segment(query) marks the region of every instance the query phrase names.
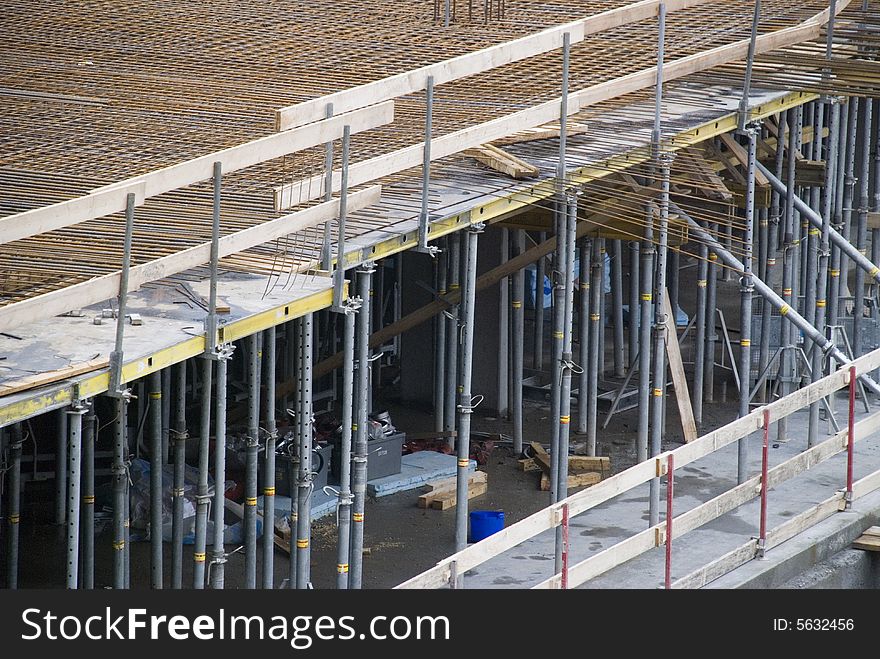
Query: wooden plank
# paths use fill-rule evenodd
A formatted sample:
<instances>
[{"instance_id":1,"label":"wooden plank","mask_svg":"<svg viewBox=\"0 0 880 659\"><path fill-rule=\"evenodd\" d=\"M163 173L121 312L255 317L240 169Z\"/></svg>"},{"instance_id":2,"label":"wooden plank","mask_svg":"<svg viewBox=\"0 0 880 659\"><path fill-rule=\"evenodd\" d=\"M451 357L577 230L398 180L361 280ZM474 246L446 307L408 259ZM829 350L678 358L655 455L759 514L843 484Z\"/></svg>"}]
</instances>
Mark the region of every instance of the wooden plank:
<instances>
[{"instance_id":1,"label":"wooden plank","mask_svg":"<svg viewBox=\"0 0 880 659\"><path fill-rule=\"evenodd\" d=\"M880 552L880 537L864 534L852 543L852 548L867 551Z\"/></svg>"},{"instance_id":2,"label":"wooden plank","mask_svg":"<svg viewBox=\"0 0 880 659\"><path fill-rule=\"evenodd\" d=\"M731 134L723 134L718 137L722 142L734 156L741 166L748 167L748 154L745 148L736 141ZM770 182L762 172L756 170L755 175L755 181L756 185L767 186Z\"/></svg>"},{"instance_id":3,"label":"wooden plank","mask_svg":"<svg viewBox=\"0 0 880 659\"><path fill-rule=\"evenodd\" d=\"M346 125L350 125L352 134L393 122L393 103L387 103L329 119L316 124L282 134L275 134L102 187L85 196L0 218L0 245L125 210L128 193L134 193L138 205L148 198L202 181L213 178L213 162L222 162L224 175L262 162L340 138Z\"/></svg>"},{"instance_id":4,"label":"wooden plank","mask_svg":"<svg viewBox=\"0 0 880 659\"><path fill-rule=\"evenodd\" d=\"M568 478L568 488L572 489L587 486L593 485L602 481L602 474L599 472L582 472L574 474L569 473ZM550 479L548 473L542 473L539 487L541 491L550 491Z\"/></svg>"},{"instance_id":5,"label":"wooden plank","mask_svg":"<svg viewBox=\"0 0 880 659\"><path fill-rule=\"evenodd\" d=\"M535 462L545 473L549 474L551 470L550 454L544 449L542 445L537 442L530 442L530 446L533 453L533 458Z\"/></svg>"},{"instance_id":6,"label":"wooden plank","mask_svg":"<svg viewBox=\"0 0 880 659\"><path fill-rule=\"evenodd\" d=\"M116 272L5 306L0 309L0 332L18 325L52 317L70 310L107 300L117 295L120 284L120 273ZM338 214L339 199L334 199L222 237L219 242L221 258L335 218ZM143 284L170 276L209 262L211 243L202 244L131 268L129 272L129 291L135 291ZM348 207L350 211L368 206L377 202L382 191L379 185L348 195Z\"/></svg>"},{"instance_id":7,"label":"wooden plank","mask_svg":"<svg viewBox=\"0 0 880 659\"><path fill-rule=\"evenodd\" d=\"M626 6L605 11L586 18L450 59L308 101L278 109L276 113L276 130L285 130L325 118L327 103L332 103L335 112L343 112L425 90L428 76L433 76L435 86L460 79L561 48L564 34L568 32L572 44L579 42L587 35L655 17L661 4L659 0L644 0ZM702 5L709 0L666 0L667 13Z\"/></svg>"},{"instance_id":8,"label":"wooden plank","mask_svg":"<svg viewBox=\"0 0 880 659\"><path fill-rule=\"evenodd\" d=\"M431 503L431 508L435 510L446 510L457 506L457 491L444 493L437 497L435 497ZM468 500L484 494L488 491L488 484L485 482L477 482L468 485L467 494Z\"/></svg>"},{"instance_id":9,"label":"wooden plank","mask_svg":"<svg viewBox=\"0 0 880 659\"><path fill-rule=\"evenodd\" d=\"M463 151L463 155L470 157L492 169L516 179L530 178L538 175L540 171L537 167L492 144L488 144Z\"/></svg>"},{"instance_id":10,"label":"wooden plank","mask_svg":"<svg viewBox=\"0 0 880 659\"><path fill-rule=\"evenodd\" d=\"M873 526L866 529L863 533L863 535L873 536L880 537L880 526Z\"/></svg>"},{"instance_id":11,"label":"wooden plank","mask_svg":"<svg viewBox=\"0 0 880 659\"><path fill-rule=\"evenodd\" d=\"M598 471L602 473L609 473L611 469L611 459L607 456L593 456L569 455L569 470L575 470Z\"/></svg>"},{"instance_id":12,"label":"wooden plank","mask_svg":"<svg viewBox=\"0 0 880 659\"><path fill-rule=\"evenodd\" d=\"M518 460L518 470L526 472L540 470L541 468L535 461L533 458L528 458L524 459Z\"/></svg>"},{"instance_id":13,"label":"wooden plank","mask_svg":"<svg viewBox=\"0 0 880 659\"><path fill-rule=\"evenodd\" d=\"M41 373L34 374L20 379L0 382L0 397L69 378L108 366L109 358L104 358L97 358L72 364L63 368Z\"/></svg>"},{"instance_id":14,"label":"wooden plank","mask_svg":"<svg viewBox=\"0 0 880 659\"><path fill-rule=\"evenodd\" d=\"M679 343L674 314L672 309L668 289L664 296L664 312L667 317L667 327L665 341L666 349L676 397L685 442L689 443L697 439L698 435Z\"/></svg>"}]
</instances>

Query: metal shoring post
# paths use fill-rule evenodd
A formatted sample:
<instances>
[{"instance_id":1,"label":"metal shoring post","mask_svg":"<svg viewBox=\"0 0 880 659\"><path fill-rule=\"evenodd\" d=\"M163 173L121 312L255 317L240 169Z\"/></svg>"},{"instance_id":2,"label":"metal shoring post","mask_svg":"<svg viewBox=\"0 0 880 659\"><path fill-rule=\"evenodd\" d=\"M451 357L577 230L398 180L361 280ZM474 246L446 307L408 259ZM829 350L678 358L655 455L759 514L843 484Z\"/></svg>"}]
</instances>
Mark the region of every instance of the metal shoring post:
<instances>
[{"instance_id":1,"label":"metal shoring post","mask_svg":"<svg viewBox=\"0 0 880 659\"><path fill-rule=\"evenodd\" d=\"M455 431L456 425L457 369L459 334L458 314L459 304L451 306L446 315L447 326L446 335L446 350L444 430L451 433ZM459 246L460 238L459 233L453 233L448 238L449 243L448 258L448 271L449 291L451 295L460 290L460 270L459 266L460 252ZM454 449L455 439L451 434L448 438L448 446Z\"/></svg>"},{"instance_id":2,"label":"metal shoring post","mask_svg":"<svg viewBox=\"0 0 880 659\"><path fill-rule=\"evenodd\" d=\"M555 201L555 231L557 239L554 267L557 277L565 277L570 269L567 263L567 221L568 209L564 193L566 181L566 153L570 55L570 34L566 32L563 36L563 54L561 84L560 123L559 147L556 176L557 195ZM553 281L553 318L551 374L551 445L550 498L551 503L555 503L558 499L560 453L559 448L562 372L561 364L563 349L564 300L564 278L563 281ZM567 478L567 473L561 476Z\"/></svg>"},{"instance_id":3,"label":"metal shoring post","mask_svg":"<svg viewBox=\"0 0 880 659\"><path fill-rule=\"evenodd\" d=\"M170 448L171 410L171 399L170 394L166 394L162 399L161 412L161 429L162 439L161 448L162 464L169 464ZM162 391L171 392L171 369L162 369Z\"/></svg>"},{"instance_id":4,"label":"metal shoring post","mask_svg":"<svg viewBox=\"0 0 880 659\"><path fill-rule=\"evenodd\" d=\"M780 200L780 193L771 187L771 205L769 211L769 222L767 230L766 264L762 279L766 281L771 281L773 269L776 265L779 238ZM768 368L770 351L770 338L772 315L772 308L769 301L765 298L762 304L761 333L760 340L759 365L758 372L762 373ZM782 177L784 148L784 140L787 112L781 112L779 116L777 146L775 155L774 168L777 175ZM766 395L762 398L767 401Z\"/></svg>"},{"instance_id":5,"label":"metal shoring post","mask_svg":"<svg viewBox=\"0 0 880 659\"><path fill-rule=\"evenodd\" d=\"M849 241L852 231L852 217L855 195L855 165L857 146L857 135L859 108L857 97L851 97L848 103L849 111L846 137L847 149L844 182L844 193L842 207L843 237ZM843 297L843 293L848 285L848 274L851 260L841 249L841 259L840 276L838 284L839 292L838 297Z\"/></svg>"},{"instance_id":6,"label":"metal shoring post","mask_svg":"<svg viewBox=\"0 0 880 659\"><path fill-rule=\"evenodd\" d=\"M590 363L590 302L591 288L590 284L591 270L591 259L592 241L588 238L583 238L579 245L579 271L580 291L578 315L579 329L579 361L582 367L579 377L578 388L578 435L587 436L590 404L589 389Z\"/></svg>"},{"instance_id":7,"label":"metal shoring post","mask_svg":"<svg viewBox=\"0 0 880 659\"><path fill-rule=\"evenodd\" d=\"M131 256L131 252L134 218L135 195L130 192L127 196L126 215L126 222L123 251L123 257L120 274L120 284L117 301L118 313L116 328L114 349L109 356L109 380L108 395L123 397L127 402L130 398L130 393L126 390L122 390L123 343Z\"/></svg>"},{"instance_id":8,"label":"metal shoring post","mask_svg":"<svg viewBox=\"0 0 880 659\"><path fill-rule=\"evenodd\" d=\"M623 305L622 247L621 240L612 240L612 260L611 264L612 276L611 284L613 325L614 325L613 344L613 353L614 373L615 377L623 377L626 370L624 348Z\"/></svg>"},{"instance_id":9,"label":"metal shoring post","mask_svg":"<svg viewBox=\"0 0 880 659\"><path fill-rule=\"evenodd\" d=\"M745 202L745 220L743 254L744 269L740 281L741 303L740 380L739 403L739 417L748 416L751 387L751 359L752 309L753 285L752 281L755 202L755 173L757 126L750 125L743 130L748 142L747 147L748 153L747 180ZM737 481L740 485L748 478L749 436L738 439L737 454Z\"/></svg>"},{"instance_id":10,"label":"metal shoring post","mask_svg":"<svg viewBox=\"0 0 880 659\"><path fill-rule=\"evenodd\" d=\"M524 270L520 269L513 274L511 292L511 308L513 337L511 349L512 369L512 385L511 400L513 432L513 451L518 457L523 451L523 394L524 338ZM515 229L512 234L515 257L525 252L525 232L521 229Z\"/></svg>"},{"instance_id":11,"label":"metal shoring post","mask_svg":"<svg viewBox=\"0 0 880 659\"><path fill-rule=\"evenodd\" d=\"M444 0L444 27L448 28L450 24L450 0Z\"/></svg>"},{"instance_id":12,"label":"metal shoring post","mask_svg":"<svg viewBox=\"0 0 880 659\"><path fill-rule=\"evenodd\" d=\"M586 422L587 454L595 457L597 450L597 434L598 394L600 338L599 325L601 321L600 306L602 302L601 281L601 270L603 266L600 249L599 240L593 239L590 246L592 257L588 260L591 269L589 290L590 298L588 352L585 370L588 374L585 395L587 403Z\"/></svg>"},{"instance_id":13,"label":"metal shoring post","mask_svg":"<svg viewBox=\"0 0 880 659\"><path fill-rule=\"evenodd\" d=\"M312 394L313 316L310 312L301 318L300 344L301 348L301 375L302 389L300 397L299 420L299 457L298 500L296 540L297 567L296 582L297 589L308 589L311 585L310 572L311 498L313 487L313 475L311 465L313 420L312 415Z\"/></svg>"},{"instance_id":14,"label":"metal shoring post","mask_svg":"<svg viewBox=\"0 0 880 659\"><path fill-rule=\"evenodd\" d=\"M648 457L649 423L651 367L651 316L653 304L653 263L655 250L653 244L653 208L649 201L646 210L647 216L644 233L644 241L640 249L641 302L639 330L640 336L639 363L638 367L639 381L639 413L637 437L637 462L644 462Z\"/></svg>"},{"instance_id":15,"label":"metal shoring post","mask_svg":"<svg viewBox=\"0 0 880 659\"><path fill-rule=\"evenodd\" d=\"M845 510L849 510L852 506L853 494L853 465L854 449L855 399L857 378L855 366L850 366L849 371L849 390L847 445L847 460L846 483L846 489L844 497L845 505Z\"/></svg>"},{"instance_id":16,"label":"metal shoring post","mask_svg":"<svg viewBox=\"0 0 880 659\"><path fill-rule=\"evenodd\" d=\"M196 518L195 523L193 587L197 589L205 589L205 576L208 510L210 501L209 480L209 456L213 360L203 355L201 362L202 367L201 388L199 445L198 450L198 481L196 499Z\"/></svg>"},{"instance_id":17,"label":"metal shoring post","mask_svg":"<svg viewBox=\"0 0 880 659\"><path fill-rule=\"evenodd\" d=\"M337 571L336 584L338 589L347 589L349 580L352 493L351 486L351 465L353 421L354 349L355 315L360 307L360 298L351 298L343 317L344 321L343 350L343 374L341 404L342 408L340 471L340 486L337 511L338 537L337 550Z\"/></svg>"},{"instance_id":18,"label":"metal shoring post","mask_svg":"<svg viewBox=\"0 0 880 659\"><path fill-rule=\"evenodd\" d=\"M21 423L15 423L12 428L12 437L9 450L10 460L8 483L8 498L7 511L8 533L7 575L7 588L13 590L18 588L19 539L20 527L21 487L21 458L23 438Z\"/></svg>"},{"instance_id":19,"label":"metal shoring post","mask_svg":"<svg viewBox=\"0 0 880 659\"><path fill-rule=\"evenodd\" d=\"M565 226L566 238L565 244L566 252L566 261L564 296L563 343L560 369L561 381L561 403L559 419L559 441L557 454L553 459L557 461L557 500L565 499L568 494L568 481L569 449L571 410L571 391L572 371L576 368L573 362L572 339L573 332L575 263L576 247L576 229L578 206L577 194L570 194L567 198L567 209ZM562 527L556 527L556 568L561 569L565 541Z\"/></svg>"},{"instance_id":20,"label":"metal shoring post","mask_svg":"<svg viewBox=\"0 0 880 659\"><path fill-rule=\"evenodd\" d=\"M598 343L599 375L604 378L606 369L605 358L605 350L606 342L605 338L606 320L606 297L605 293L606 283L606 275L605 266L607 254L605 238L597 238L599 245L600 280L598 286L600 302L598 312L600 316L598 327L599 339Z\"/></svg>"},{"instance_id":21,"label":"metal shoring post","mask_svg":"<svg viewBox=\"0 0 880 659\"><path fill-rule=\"evenodd\" d=\"M126 414L125 414L127 402L125 398L118 395L115 399L116 404L114 424L114 444L112 469L113 477L113 568L113 589L121 589L125 587L125 548L126 542L125 521L125 502L127 491L126 487L128 475L127 462Z\"/></svg>"},{"instance_id":22,"label":"metal shoring post","mask_svg":"<svg viewBox=\"0 0 880 659\"><path fill-rule=\"evenodd\" d=\"M816 330L826 336L826 323L834 325L833 318L829 323L826 318L830 248L830 233L832 212L832 201L836 176L835 166L837 159L839 133L838 129L840 108L836 98L830 98L829 137L827 151L825 155L826 173L822 212L823 220L818 257L818 275L815 320ZM810 432L808 438L808 447L814 446L818 441L819 409L819 400L810 406ZM814 346L812 353L811 379L814 383L824 376L824 354Z\"/></svg>"},{"instance_id":23,"label":"metal shoring post","mask_svg":"<svg viewBox=\"0 0 880 659\"><path fill-rule=\"evenodd\" d=\"M667 457L667 482L666 493L665 544L665 577L664 581L665 589L671 589L672 581L671 577L672 561L672 550L673 528L674 515L673 510L674 484L674 454L670 452Z\"/></svg>"},{"instance_id":24,"label":"metal shoring post","mask_svg":"<svg viewBox=\"0 0 880 659\"><path fill-rule=\"evenodd\" d=\"M636 368L637 363L636 357L639 352L639 327L640 321L639 314L640 310L639 301L639 261L640 243L634 240L629 243L630 253L630 264L628 318L628 362L630 370Z\"/></svg>"},{"instance_id":25,"label":"metal shoring post","mask_svg":"<svg viewBox=\"0 0 880 659\"><path fill-rule=\"evenodd\" d=\"M446 347L447 337L445 316L441 313L434 318L434 384L433 388L434 402L434 424L436 432L442 432L444 428L446 358ZM448 250L442 249L439 258L434 260L433 264L435 272L435 286L438 298L442 298L446 293Z\"/></svg>"},{"instance_id":26,"label":"metal shoring post","mask_svg":"<svg viewBox=\"0 0 880 659\"><path fill-rule=\"evenodd\" d=\"M796 167L796 154L798 149L801 108L789 110L789 139L786 157L786 198L785 205L782 292L782 297L786 305L794 307L793 290L793 280L794 276L793 263L796 252L794 237L796 222L793 204ZM782 397L790 393L794 372L793 354L791 349L793 339L790 324L781 322L781 343L782 349L780 370L780 393ZM787 442L787 420L784 416L777 423L777 442Z\"/></svg>"},{"instance_id":27,"label":"metal shoring post","mask_svg":"<svg viewBox=\"0 0 880 659\"><path fill-rule=\"evenodd\" d=\"M82 464L83 415L88 411L88 402L75 400L71 408L65 413L70 415L69 424L69 449L68 453L69 471L67 502L67 571L66 588L71 589L77 589L79 581L80 516Z\"/></svg>"},{"instance_id":28,"label":"metal shoring post","mask_svg":"<svg viewBox=\"0 0 880 659\"><path fill-rule=\"evenodd\" d=\"M741 131L745 129L749 119L749 100L754 59L755 55L757 34L757 30L760 18L761 8L761 4L760 0L755 0L753 18L752 17L750 40L747 57L745 74L743 88L743 93L740 101L738 113L738 129Z\"/></svg>"},{"instance_id":29,"label":"metal shoring post","mask_svg":"<svg viewBox=\"0 0 880 659\"><path fill-rule=\"evenodd\" d=\"M82 566L82 575L81 584L83 589L94 589L94 504L95 500L94 491L95 453L96 430L95 426L96 420L93 403L89 402L87 412L84 418L82 441L83 448L82 453L83 473L82 480L82 518L81 522Z\"/></svg>"},{"instance_id":30,"label":"metal shoring post","mask_svg":"<svg viewBox=\"0 0 880 659\"><path fill-rule=\"evenodd\" d=\"M672 327L677 333L677 312L679 308L679 282L680 260L680 251L676 249L672 249L668 254L669 265L668 270L668 283L667 288L670 299L670 305L673 314L672 323Z\"/></svg>"},{"instance_id":31,"label":"metal shoring post","mask_svg":"<svg viewBox=\"0 0 880 659\"><path fill-rule=\"evenodd\" d=\"M148 426L150 461L150 572L152 589L162 589L163 585L162 490L162 474L164 461L162 451L162 371L155 371L148 376L149 417Z\"/></svg>"},{"instance_id":32,"label":"metal shoring post","mask_svg":"<svg viewBox=\"0 0 880 659\"><path fill-rule=\"evenodd\" d=\"M767 532L766 526L768 489L767 484L769 461L769 438L770 416L769 410L766 407L763 412L763 427L762 458L760 495L760 507L759 536L757 546L756 558L764 558Z\"/></svg>"},{"instance_id":33,"label":"metal shoring post","mask_svg":"<svg viewBox=\"0 0 880 659\"><path fill-rule=\"evenodd\" d=\"M650 458L660 454L663 434L663 408L662 399L666 382L665 344L667 328L667 320L664 308L664 299L666 284L666 261L668 242L669 196L670 184L670 169L673 156L669 154L660 154L659 159L661 179L660 216L655 297L655 310L653 384L652 394L653 398L651 425ZM651 479L649 506L650 526L655 526L659 521L659 477Z\"/></svg>"},{"instance_id":34,"label":"metal shoring post","mask_svg":"<svg viewBox=\"0 0 880 659\"><path fill-rule=\"evenodd\" d=\"M347 214L347 205L350 141L350 126L346 125L343 130L342 145L342 162L338 220L338 238L336 262L336 267L333 273L333 311L339 311L344 307L345 273L345 238Z\"/></svg>"},{"instance_id":35,"label":"metal shoring post","mask_svg":"<svg viewBox=\"0 0 880 659\"><path fill-rule=\"evenodd\" d=\"M536 263L534 305L534 332L533 355L533 368L538 371L543 371L543 353L544 307L545 289L544 285L546 258L541 256ZM546 232L540 232L538 238L539 244L546 242Z\"/></svg>"},{"instance_id":36,"label":"metal shoring post","mask_svg":"<svg viewBox=\"0 0 880 659\"><path fill-rule=\"evenodd\" d=\"M706 323L705 337L706 345L704 353L704 388L703 392L704 402L714 403L714 372L717 336L716 331L717 290L718 274L717 254L710 250L708 254L706 307L705 317ZM706 229L713 235L717 234L718 223L710 222Z\"/></svg>"},{"instance_id":37,"label":"metal shoring post","mask_svg":"<svg viewBox=\"0 0 880 659\"><path fill-rule=\"evenodd\" d=\"M188 437L186 422L186 360L178 364L173 372L176 377L174 396L174 414L175 426L170 436L173 441L173 479L172 502L172 544L171 548L172 564L171 589L182 589L183 559L183 532L185 473L185 461L186 441Z\"/></svg>"},{"instance_id":38,"label":"metal shoring post","mask_svg":"<svg viewBox=\"0 0 880 659\"><path fill-rule=\"evenodd\" d=\"M333 142L331 141L325 144L325 154L324 165L325 169L324 186L324 202L332 200L333 160ZM332 243L331 238L332 220L327 220L324 224L324 228L322 246L322 269L327 272L330 272L332 268ZM334 113L334 108L332 103L328 103L325 107L325 118L331 118Z\"/></svg>"},{"instance_id":39,"label":"metal shoring post","mask_svg":"<svg viewBox=\"0 0 880 659\"><path fill-rule=\"evenodd\" d=\"M225 569L226 557L224 543L225 491L226 461L226 425L227 377L228 360L231 358L234 348L231 344L217 345L217 374L216 383L214 473L215 482L213 504L213 543L210 570L210 584L213 589L223 589L225 582Z\"/></svg>"},{"instance_id":40,"label":"metal shoring post","mask_svg":"<svg viewBox=\"0 0 880 659\"><path fill-rule=\"evenodd\" d=\"M369 365L370 301L371 278L375 268L372 262L367 261L358 269L361 306L357 319L355 353L357 368L354 386L356 406L356 413L353 429L355 433L354 454L352 461L352 491L353 495L349 587L357 590L362 587L363 544L364 540L364 512L367 476L368 409ZM450 344L455 344L455 332L448 336Z\"/></svg>"},{"instance_id":41,"label":"metal shoring post","mask_svg":"<svg viewBox=\"0 0 880 659\"><path fill-rule=\"evenodd\" d=\"M301 408L302 378L300 339L301 323L297 318L289 323L289 345L291 349L291 369L292 381L296 384L292 402L293 408L286 411L291 420L292 431L295 437L298 433L299 417L299 412ZM298 526L298 512L299 490L298 486L299 470L299 441L292 441L288 448L289 463L288 476L288 484L290 496L290 507L288 517L288 526L291 540L293 539ZM297 564L298 560L295 544L291 544L288 559L288 589L296 589L297 579Z\"/></svg>"},{"instance_id":42,"label":"metal shoring post","mask_svg":"<svg viewBox=\"0 0 880 659\"><path fill-rule=\"evenodd\" d=\"M468 510L468 476L472 403L471 383L472 379L472 362L475 316L475 304L478 236L485 227L481 224L475 224L467 229L465 237L467 248L467 256L462 305L462 368L458 410L457 472L456 487L457 495L455 540L456 552L465 549L467 544Z\"/></svg>"},{"instance_id":43,"label":"metal shoring post","mask_svg":"<svg viewBox=\"0 0 880 659\"><path fill-rule=\"evenodd\" d=\"M843 236L843 201L845 184L847 148L847 133L849 110L850 103L841 101L838 128L838 143L833 212L833 228ZM838 326L840 287L841 249L836 245L832 243L830 260L827 317L826 323L829 327L829 333L832 334Z\"/></svg>"},{"instance_id":44,"label":"metal shoring post","mask_svg":"<svg viewBox=\"0 0 880 659\"><path fill-rule=\"evenodd\" d=\"M257 476L260 424L260 365L262 354L260 333L255 333L248 337L248 358L246 366L246 374L248 386L248 430L246 446L245 477L245 500L243 520L245 553L245 577L244 588L255 589L257 584Z\"/></svg>"},{"instance_id":45,"label":"metal shoring post","mask_svg":"<svg viewBox=\"0 0 880 659\"><path fill-rule=\"evenodd\" d=\"M430 186L432 127L434 84L434 76L428 76L426 80L426 102L424 143L423 150L421 206L419 221L418 243L415 251L427 253L433 257L437 255L438 247L428 245L429 225L429 192Z\"/></svg>"},{"instance_id":46,"label":"metal shoring post","mask_svg":"<svg viewBox=\"0 0 880 659\"><path fill-rule=\"evenodd\" d=\"M696 306L694 350L694 376L692 396L692 401L695 421L698 428L702 425L705 358L707 279L708 265L708 248L702 241L698 246Z\"/></svg>"},{"instance_id":47,"label":"metal shoring post","mask_svg":"<svg viewBox=\"0 0 880 659\"><path fill-rule=\"evenodd\" d=\"M859 205L857 219L856 239L855 243L858 250L862 255L866 255L867 237L867 219L869 207L870 157L872 126L872 102L866 96L863 100L863 108L862 117L863 127L862 160L859 179ZM855 274L855 287L854 292L852 350L854 359L862 354L861 345L861 336L864 323L864 302L865 272L863 268L857 267Z\"/></svg>"},{"instance_id":48,"label":"metal shoring post","mask_svg":"<svg viewBox=\"0 0 880 659\"><path fill-rule=\"evenodd\" d=\"M263 350L265 361L266 411L265 409L266 439L264 462L263 495L264 496L262 543L263 554L262 561L262 589L274 589L274 541L276 484L275 479L275 458L277 434L275 401L276 392L277 333L275 325L265 329Z\"/></svg>"},{"instance_id":49,"label":"metal shoring post","mask_svg":"<svg viewBox=\"0 0 880 659\"><path fill-rule=\"evenodd\" d=\"M58 426L56 448L55 491L55 523L62 526L66 521L67 503L66 498L68 494L67 475L68 458L67 453L69 437L68 424L68 415L67 410L62 409L58 411Z\"/></svg>"}]
</instances>

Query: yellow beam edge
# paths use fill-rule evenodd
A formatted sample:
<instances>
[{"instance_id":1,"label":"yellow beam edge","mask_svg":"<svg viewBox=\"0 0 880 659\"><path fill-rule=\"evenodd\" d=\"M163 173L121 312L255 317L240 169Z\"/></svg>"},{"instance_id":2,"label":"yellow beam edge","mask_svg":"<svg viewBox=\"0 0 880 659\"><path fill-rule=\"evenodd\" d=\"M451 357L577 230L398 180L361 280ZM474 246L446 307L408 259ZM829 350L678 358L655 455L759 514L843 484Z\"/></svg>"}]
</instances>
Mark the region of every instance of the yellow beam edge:
<instances>
[{"instance_id":1,"label":"yellow beam edge","mask_svg":"<svg viewBox=\"0 0 880 659\"><path fill-rule=\"evenodd\" d=\"M328 307L332 304L333 292L330 288L229 323L218 328L218 341L223 342L234 341ZM205 347L205 336L194 336L175 345L157 350L153 353L124 364L122 371L122 382L127 383L204 353ZM0 428L33 417L47 410L73 403L74 386L68 383L62 388L49 392L39 393L13 403L0 404ZM89 398L107 392L109 385L109 371L105 369L78 381L80 398Z\"/></svg>"},{"instance_id":2,"label":"yellow beam edge","mask_svg":"<svg viewBox=\"0 0 880 659\"><path fill-rule=\"evenodd\" d=\"M498 198L464 212L432 222L429 227L428 241L448 235L473 224L497 222L507 216L554 196L557 188L555 179L548 179L527 189L519 190L505 197ZM582 184L601 179L647 161L651 156L651 145L645 145L594 164L577 169L567 175L569 184ZM675 152L736 129L738 121L738 112L732 112L717 119L706 122L679 134L669 140L667 146ZM820 98L818 94L803 92L791 92L783 96L750 109L750 120L759 120ZM369 248L369 259L374 261L409 249L418 243L418 228L396 237L382 241ZM349 254L346 258L346 267L360 264L364 249Z\"/></svg>"}]
</instances>

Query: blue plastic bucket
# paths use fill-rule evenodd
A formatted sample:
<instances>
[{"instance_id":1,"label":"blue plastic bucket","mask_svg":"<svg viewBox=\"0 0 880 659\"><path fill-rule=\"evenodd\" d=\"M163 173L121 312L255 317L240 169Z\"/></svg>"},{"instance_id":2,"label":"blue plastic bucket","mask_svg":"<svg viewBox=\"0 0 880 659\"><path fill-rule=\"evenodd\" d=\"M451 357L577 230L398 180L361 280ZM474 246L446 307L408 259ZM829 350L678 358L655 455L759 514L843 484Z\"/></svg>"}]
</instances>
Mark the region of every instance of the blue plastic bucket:
<instances>
[{"instance_id":1,"label":"blue plastic bucket","mask_svg":"<svg viewBox=\"0 0 880 659\"><path fill-rule=\"evenodd\" d=\"M477 542L503 529L504 527L504 511L478 511L470 512L471 542Z\"/></svg>"}]
</instances>

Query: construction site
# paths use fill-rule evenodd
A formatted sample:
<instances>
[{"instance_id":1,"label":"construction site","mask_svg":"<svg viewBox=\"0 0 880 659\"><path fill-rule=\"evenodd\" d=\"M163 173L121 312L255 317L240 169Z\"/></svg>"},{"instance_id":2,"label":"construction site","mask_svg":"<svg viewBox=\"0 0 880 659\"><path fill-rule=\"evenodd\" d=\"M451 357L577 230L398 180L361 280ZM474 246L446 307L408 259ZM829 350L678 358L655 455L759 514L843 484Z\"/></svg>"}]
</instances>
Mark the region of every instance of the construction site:
<instances>
[{"instance_id":1,"label":"construction site","mask_svg":"<svg viewBox=\"0 0 880 659\"><path fill-rule=\"evenodd\" d=\"M494 0L254 2L149 0L7 1L0 16L0 585L8 589L514 589L880 588L880 0Z\"/></svg>"}]
</instances>

